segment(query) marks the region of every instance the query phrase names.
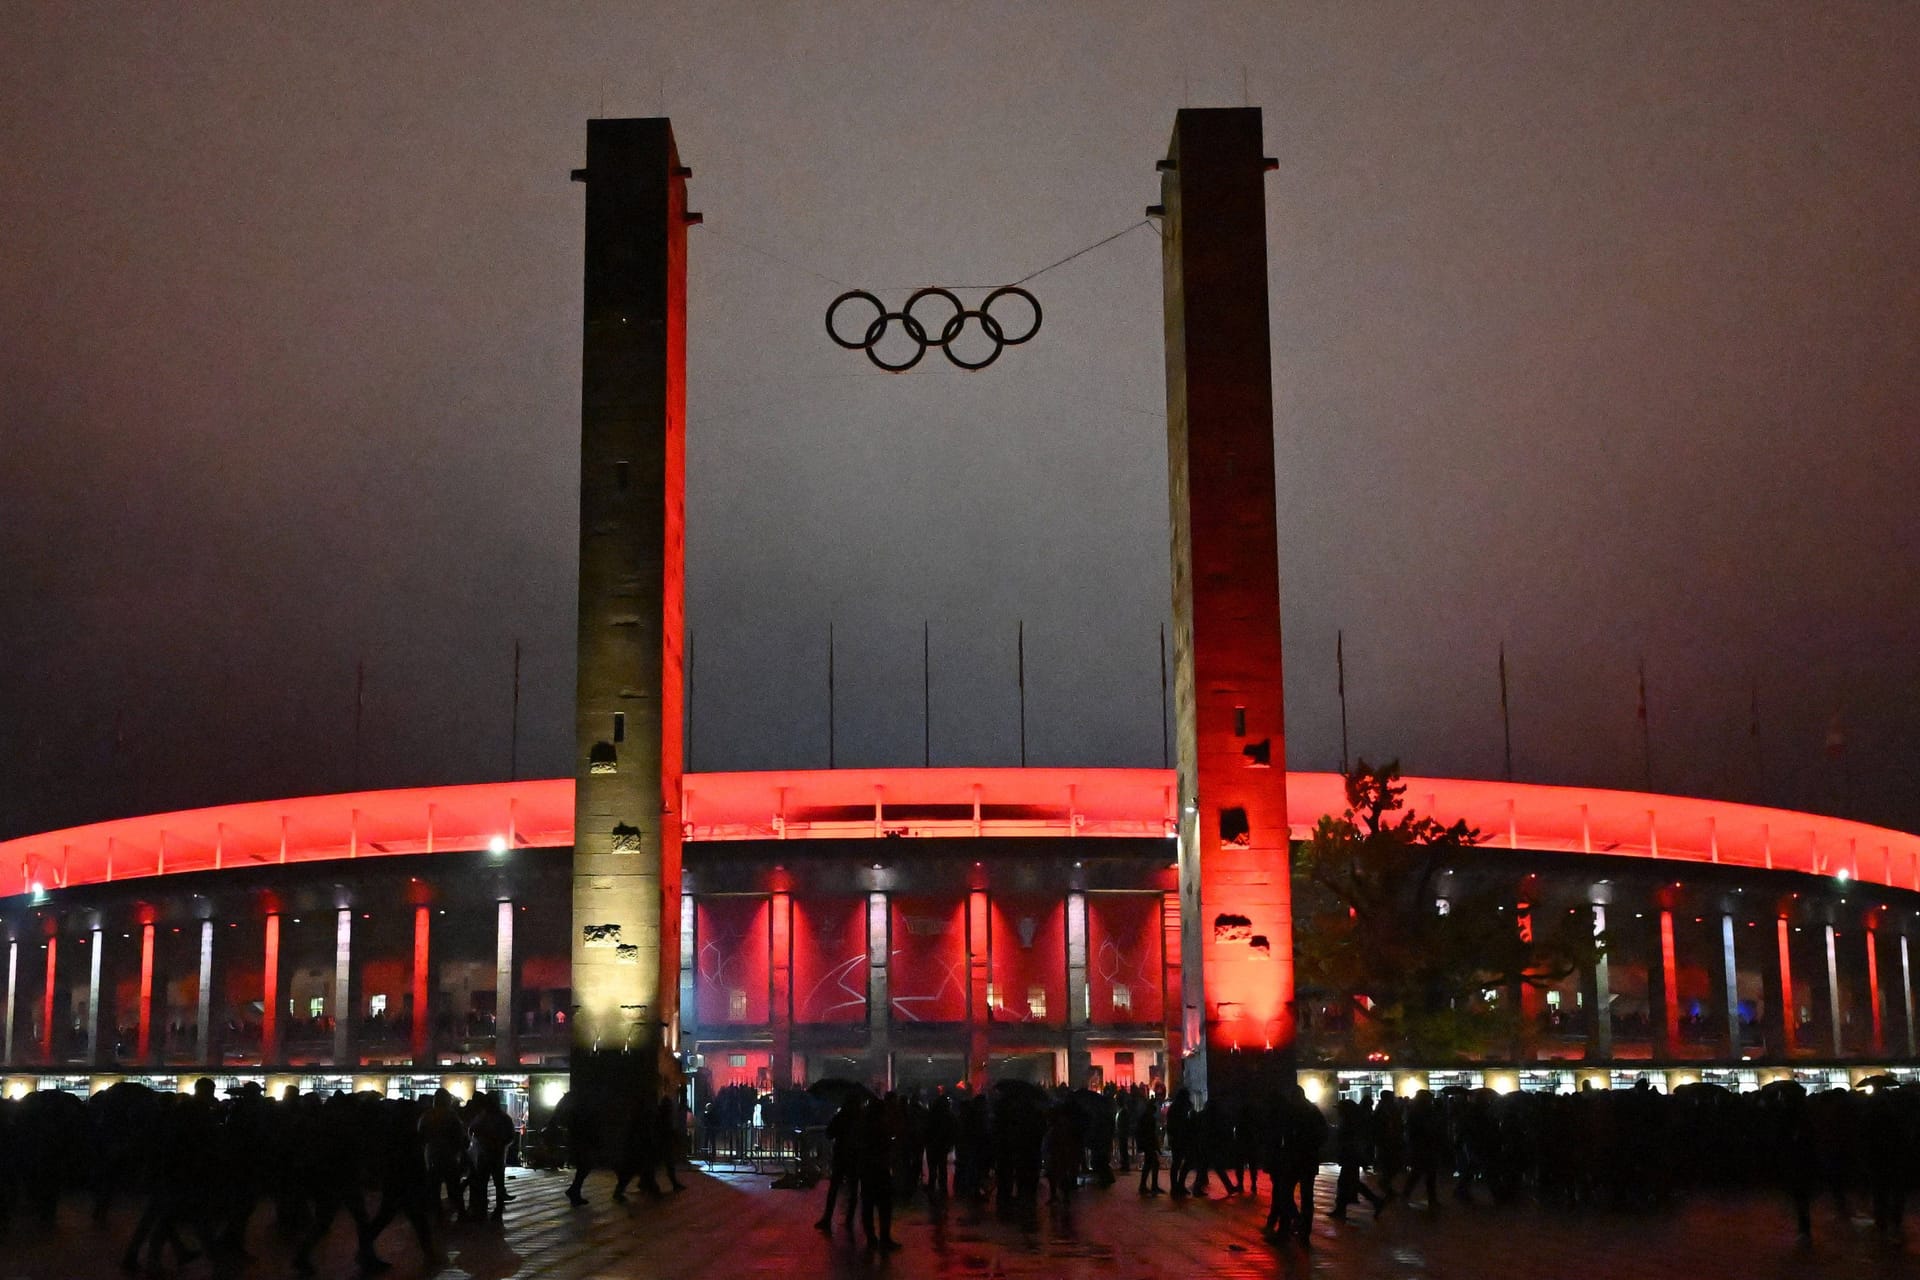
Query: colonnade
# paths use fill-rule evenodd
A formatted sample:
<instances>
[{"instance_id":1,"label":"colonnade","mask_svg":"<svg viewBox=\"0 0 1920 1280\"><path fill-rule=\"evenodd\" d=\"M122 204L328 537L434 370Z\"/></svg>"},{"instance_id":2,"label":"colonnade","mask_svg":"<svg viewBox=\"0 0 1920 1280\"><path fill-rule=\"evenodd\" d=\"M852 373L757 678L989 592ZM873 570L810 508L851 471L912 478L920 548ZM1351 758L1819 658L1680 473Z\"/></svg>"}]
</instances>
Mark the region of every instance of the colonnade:
<instances>
[{"instance_id":1,"label":"colonnade","mask_svg":"<svg viewBox=\"0 0 1920 1280\"><path fill-rule=\"evenodd\" d=\"M1153 892L1158 901L1162 1014L1157 1024L1100 1025L1090 1008L1088 894L1077 890L1064 893L1066 1012L1060 1023L1037 1024L995 1019L991 997L991 960L988 945L990 892L975 886L965 893L964 1029L941 1023L938 1043L904 1029L913 1023L896 1017L892 893L878 889L864 895L867 944L865 1022L841 1028L861 1042L852 1048L876 1078L886 1076L894 1052L963 1051L966 1077L978 1088L987 1085L990 1053L1013 1045L1057 1051L1065 1074L1084 1079L1096 1040L1130 1041L1142 1034L1171 1049L1180 1038L1180 911L1177 891ZM706 1046L751 1047L770 1053L775 1086L803 1083L792 1078L796 1026L790 944L793 935L794 895L784 885L769 892L770 1004L765 1026L701 1026L696 991L696 895L682 897L680 1001L683 1043Z\"/></svg>"},{"instance_id":2,"label":"colonnade","mask_svg":"<svg viewBox=\"0 0 1920 1280\"><path fill-rule=\"evenodd\" d=\"M1855 929L1842 930L1829 920L1796 925L1786 913L1767 920L1743 920L1731 910L1695 915L1713 940L1709 963L1712 1058L1735 1062L1746 1056L1740 1012L1739 981L1741 952L1762 981L1761 1024L1766 1057L1780 1059L1795 1056L1846 1058L1920 1057L1920 1030L1917 1026L1909 935L1889 931L1868 911ZM1654 916L1657 947L1647 966L1652 1059L1660 1061L1683 1059L1676 909L1656 902ZM1849 1043L1840 969L1848 935L1859 939L1866 977L1867 1027ZM1597 1011L1609 1009L1612 995L1612 961L1605 955L1582 977L1589 1001ZM1602 1016L1589 1019L1588 1057L1598 1062L1614 1059L1612 1019ZM1797 1012L1803 993L1811 995L1826 1025L1817 1041L1802 1034ZM1794 934L1809 927L1818 930L1819 958L1813 966L1795 964ZM1626 923L1617 911L1609 931L1609 902L1591 905L1595 933L1616 932ZM1889 1033L1889 978L1897 984L1898 1035ZM1883 953L1897 950L1897 975L1883 974ZM1755 955L1753 943L1763 938L1762 952Z\"/></svg>"},{"instance_id":3,"label":"colonnade","mask_svg":"<svg viewBox=\"0 0 1920 1280\"><path fill-rule=\"evenodd\" d=\"M36 991L24 992L21 979L22 934L7 937L4 1038L0 1045L0 1066L56 1068L67 1064L95 1070L112 1064L102 1021L107 1005L104 973L113 931L95 911L84 934L76 938L50 926L41 940L45 949L44 984ZM331 1063L349 1069L362 1063L356 1032L361 1017L354 905L344 903L334 908L328 1007L333 1010ZM288 955L282 942L287 910L270 905L262 918L260 1067L286 1065ZM434 908L424 901L408 904L411 920L409 1057L416 1067L437 1066L431 1010L433 992ZM197 919L197 992L194 1013L195 1061L199 1066L221 1066L224 1051L219 1038L218 966L230 958L211 916ZM508 1068L519 1065L518 1027L515 1015L515 901L503 898L495 904L495 1022L492 1049L495 1063ZM56 1029L63 1015L59 963L63 942L88 948L86 1013L82 1029L84 1044L78 1063L56 1051ZM159 1065L160 1055L156 1035L156 922L150 918L138 922L137 1030L130 1065ZM18 1035L25 999L39 998L38 1035L30 1046Z\"/></svg>"}]
</instances>

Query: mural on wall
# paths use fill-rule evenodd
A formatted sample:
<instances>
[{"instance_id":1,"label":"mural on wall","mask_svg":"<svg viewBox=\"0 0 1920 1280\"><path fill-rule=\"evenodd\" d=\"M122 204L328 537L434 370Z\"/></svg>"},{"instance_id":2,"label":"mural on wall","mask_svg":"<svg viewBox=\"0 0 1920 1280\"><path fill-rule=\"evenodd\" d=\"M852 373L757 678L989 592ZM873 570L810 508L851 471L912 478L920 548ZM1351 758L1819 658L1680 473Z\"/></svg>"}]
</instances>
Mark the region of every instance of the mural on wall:
<instances>
[{"instance_id":1,"label":"mural on wall","mask_svg":"<svg viewBox=\"0 0 1920 1280\"><path fill-rule=\"evenodd\" d=\"M792 932L792 975L795 1021L802 1024L859 1023L867 1019L868 965L868 905L866 899L820 899L794 902Z\"/></svg>"},{"instance_id":2,"label":"mural on wall","mask_svg":"<svg viewBox=\"0 0 1920 1280\"><path fill-rule=\"evenodd\" d=\"M1101 893L1088 895L1089 991L1091 1018L1103 1025L1158 1024L1164 1015L1163 951L1164 947L1163 906L1162 895L1145 893Z\"/></svg>"},{"instance_id":3,"label":"mural on wall","mask_svg":"<svg viewBox=\"0 0 1920 1280\"><path fill-rule=\"evenodd\" d=\"M759 896L712 896L696 900L696 997L701 1025L762 1025L770 1020L770 975L769 971L770 899Z\"/></svg>"},{"instance_id":4,"label":"mural on wall","mask_svg":"<svg viewBox=\"0 0 1920 1280\"><path fill-rule=\"evenodd\" d=\"M896 898L892 900L889 957L889 987L892 1013L903 1021L953 1023L965 1021L967 1012L965 899Z\"/></svg>"}]
</instances>

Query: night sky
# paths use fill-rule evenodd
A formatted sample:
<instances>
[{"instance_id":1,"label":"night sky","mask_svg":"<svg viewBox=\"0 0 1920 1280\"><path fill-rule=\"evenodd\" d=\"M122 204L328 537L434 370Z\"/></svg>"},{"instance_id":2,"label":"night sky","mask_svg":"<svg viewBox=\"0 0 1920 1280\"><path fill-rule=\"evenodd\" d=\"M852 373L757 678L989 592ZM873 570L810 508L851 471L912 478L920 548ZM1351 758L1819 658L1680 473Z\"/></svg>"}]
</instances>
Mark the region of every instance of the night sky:
<instances>
[{"instance_id":1,"label":"night sky","mask_svg":"<svg viewBox=\"0 0 1920 1280\"><path fill-rule=\"evenodd\" d=\"M826 629L837 630L840 764L921 763L921 623L931 622L934 763L1016 764L1015 625L1026 622L1029 758L1034 764L1160 765L1158 630L1169 613L1159 243L1144 227L1035 280L1046 328L987 372L883 375L826 341L820 316L839 289L1010 281L1141 220L1177 107L1252 103L1266 108L1272 317L1290 764L1336 764L1335 630L1344 629L1353 749L1428 772L1497 777L1502 767L1496 651L1508 650L1516 775L1541 782L1642 786L1636 666L1644 658L1655 787L1920 824L1920 7L1894 4L717 5L96 6L0 3L0 836L142 810L332 790L507 777L512 645L524 644L521 776L570 772L583 188L570 183L589 116L671 115L706 224L690 233L689 551L696 769L825 765ZM356 662L366 670L363 751L352 751Z\"/></svg>"}]
</instances>

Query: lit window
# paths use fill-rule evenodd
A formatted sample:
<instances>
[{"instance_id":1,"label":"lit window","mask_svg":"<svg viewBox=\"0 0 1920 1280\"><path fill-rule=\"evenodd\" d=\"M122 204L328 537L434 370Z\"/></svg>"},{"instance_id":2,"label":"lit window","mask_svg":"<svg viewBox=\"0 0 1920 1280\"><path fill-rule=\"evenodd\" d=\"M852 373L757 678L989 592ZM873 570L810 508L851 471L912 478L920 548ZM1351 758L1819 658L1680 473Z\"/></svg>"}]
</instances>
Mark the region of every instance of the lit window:
<instances>
[{"instance_id":1,"label":"lit window","mask_svg":"<svg viewBox=\"0 0 1920 1280\"><path fill-rule=\"evenodd\" d=\"M1046 995L1045 988L1041 986L1031 986L1029 990L1027 1000L1030 1018L1043 1019L1047 1016L1046 1009Z\"/></svg>"},{"instance_id":2,"label":"lit window","mask_svg":"<svg viewBox=\"0 0 1920 1280\"><path fill-rule=\"evenodd\" d=\"M729 1066L733 1068L744 1068L747 1064L747 1056L743 1053L733 1053L729 1055Z\"/></svg>"},{"instance_id":3,"label":"lit window","mask_svg":"<svg viewBox=\"0 0 1920 1280\"><path fill-rule=\"evenodd\" d=\"M325 1001L324 997L314 997L309 1000L309 1011L307 1015L311 1018L318 1019L324 1015Z\"/></svg>"},{"instance_id":4,"label":"lit window","mask_svg":"<svg viewBox=\"0 0 1920 1280\"><path fill-rule=\"evenodd\" d=\"M1112 990L1112 1006L1116 1013L1131 1011L1131 994L1129 985L1118 983L1114 983Z\"/></svg>"},{"instance_id":5,"label":"lit window","mask_svg":"<svg viewBox=\"0 0 1920 1280\"><path fill-rule=\"evenodd\" d=\"M745 1021L747 1016L747 996L744 989L734 988L729 990L729 1021L737 1023Z\"/></svg>"},{"instance_id":6,"label":"lit window","mask_svg":"<svg viewBox=\"0 0 1920 1280\"><path fill-rule=\"evenodd\" d=\"M383 1015L388 1009L388 997L384 994L375 994L370 997L369 1004L369 1010L371 1015Z\"/></svg>"},{"instance_id":7,"label":"lit window","mask_svg":"<svg viewBox=\"0 0 1920 1280\"><path fill-rule=\"evenodd\" d=\"M990 1010L999 1011L1004 1009L1003 997L997 984L990 982L987 987L986 1001Z\"/></svg>"}]
</instances>

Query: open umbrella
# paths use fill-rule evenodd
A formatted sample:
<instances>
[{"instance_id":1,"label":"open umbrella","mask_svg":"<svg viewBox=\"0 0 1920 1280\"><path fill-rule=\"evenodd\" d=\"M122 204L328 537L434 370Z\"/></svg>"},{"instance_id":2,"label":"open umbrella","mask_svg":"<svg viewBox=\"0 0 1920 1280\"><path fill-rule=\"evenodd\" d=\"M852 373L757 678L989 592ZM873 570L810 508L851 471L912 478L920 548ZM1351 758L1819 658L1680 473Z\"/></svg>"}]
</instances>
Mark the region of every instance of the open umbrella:
<instances>
[{"instance_id":1,"label":"open umbrella","mask_svg":"<svg viewBox=\"0 0 1920 1280\"><path fill-rule=\"evenodd\" d=\"M1041 1086L1030 1081L1016 1078L1002 1078L993 1083L993 1092L1008 1100L1018 1099L1044 1108L1052 1101L1048 1091Z\"/></svg>"},{"instance_id":2,"label":"open umbrella","mask_svg":"<svg viewBox=\"0 0 1920 1280\"><path fill-rule=\"evenodd\" d=\"M808 1086L807 1093L812 1096L842 1106L849 1100L863 1101L877 1097L871 1088L861 1083L840 1077L827 1077L814 1082Z\"/></svg>"}]
</instances>

